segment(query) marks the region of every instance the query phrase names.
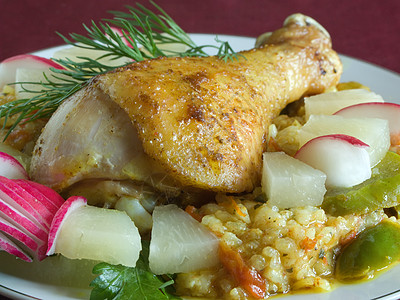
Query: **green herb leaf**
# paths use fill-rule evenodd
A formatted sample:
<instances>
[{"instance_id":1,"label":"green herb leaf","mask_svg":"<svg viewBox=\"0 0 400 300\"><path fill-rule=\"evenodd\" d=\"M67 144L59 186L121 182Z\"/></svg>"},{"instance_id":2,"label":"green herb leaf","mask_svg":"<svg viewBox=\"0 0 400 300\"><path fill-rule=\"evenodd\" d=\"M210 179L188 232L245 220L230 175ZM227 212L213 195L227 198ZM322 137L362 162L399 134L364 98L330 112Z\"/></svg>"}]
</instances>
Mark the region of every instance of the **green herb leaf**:
<instances>
[{"instance_id":1,"label":"green herb leaf","mask_svg":"<svg viewBox=\"0 0 400 300\"><path fill-rule=\"evenodd\" d=\"M87 36L73 33L66 37L59 34L66 44L98 51L102 51L98 58L110 57L112 61L119 58L131 58L131 63L163 56L192 56L203 57L208 56L206 49L217 50L217 56L225 61L239 58L238 56L227 42L216 40L219 45L196 45L187 33L181 28L155 3L151 2L156 10L156 13L139 4L135 7L127 6L130 12L111 12L115 17L110 20L104 20L105 24L101 22L97 25L93 21L91 26L84 26ZM0 106L0 118L3 118L3 130L5 127L7 119L14 115L20 115L8 131L6 138L17 125L22 121L26 122L49 117L65 99L86 85L92 77L109 71L116 68L115 66L104 65L97 60L85 57L78 57L83 60L77 63L69 59L54 59L57 63L63 66L66 70L51 69L52 75L45 78L44 82L29 82L29 84L39 86L39 91L35 90L36 95L29 99L20 99ZM172 44L183 45L186 50L179 52L168 46ZM116 33L112 26L117 28L123 34ZM18 84L28 84L28 82L19 82Z\"/></svg>"},{"instance_id":2,"label":"green herb leaf","mask_svg":"<svg viewBox=\"0 0 400 300\"><path fill-rule=\"evenodd\" d=\"M110 299L140 299L147 300L170 299L181 299L172 294L172 285L174 281L170 275L165 277L154 275L150 270L148 264L148 250L149 252L148 241L143 242L143 249L137 264L135 268L126 267L121 265L113 265L106 263L101 263L96 265L93 270L93 274L100 274L97 278L93 280L90 286L93 287L90 298L91 300Z\"/></svg>"}]
</instances>

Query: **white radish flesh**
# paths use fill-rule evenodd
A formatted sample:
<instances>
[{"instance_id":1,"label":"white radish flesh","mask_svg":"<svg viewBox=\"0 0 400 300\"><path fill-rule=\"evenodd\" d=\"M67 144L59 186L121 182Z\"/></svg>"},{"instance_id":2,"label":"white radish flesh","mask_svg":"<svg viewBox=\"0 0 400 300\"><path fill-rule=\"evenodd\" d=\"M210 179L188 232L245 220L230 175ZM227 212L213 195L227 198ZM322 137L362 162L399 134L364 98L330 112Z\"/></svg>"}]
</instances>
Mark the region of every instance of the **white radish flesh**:
<instances>
[{"instance_id":1,"label":"white radish flesh","mask_svg":"<svg viewBox=\"0 0 400 300\"><path fill-rule=\"evenodd\" d=\"M28 174L25 169L19 161L12 156L4 152L0 152L0 176L3 176L12 179L28 179Z\"/></svg>"},{"instance_id":2,"label":"white radish flesh","mask_svg":"<svg viewBox=\"0 0 400 300\"><path fill-rule=\"evenodd\" d=\"M297 137L300 147L313 138L320 136L334 134L342 134L352 136L360 140L369 145L368 152L370 157L371 167L375 166L386 154L390 146L390 139L389 124L387 120L372 118L347 118L336 115L324 116L326 115L312 115L302 128L299 131Z\"/></svg>"},{"instance_id":3,"label":"white radish flesh","mask_svg":"<svg viewBox=\"0 0 400 300\"><path fill-rule=\"evenodd\" d=\"M6 153L10 155L19 161L19 162L24 168L27 171L29 167L31 158L30 156L18 150L7 144L0 142L0 152L2 152Z\"/></svg>"},{"instance_id":4,"label":"white radish flesh","mask_svg":"<svg viewBox=\"0 0 400 300\"><path fill-rule=\"evenodd\" d=\"M369 156L367 150L369 146L361 141L353 137L344 135L329 135L317 137L308 142L296 153L295 158L296 158L321 171L327 175L326 186L331 187L350 187L361 183L371 177L371 169Z\"/></svg>"},{"instance_id":5,"label":"white radish flesh","mask_svg":"<svg viewBox=\"0 0 400 300\"><path fill-rule=\"evenodd\" d=\"M51 255L55 253L56 242L58 241L58 237L62 227L68 217L72 213L77 209L87 204L87 199L83 197L75 196L68 198L59 209L55 215L54 215L49 233L48 240L48 248L46 254Z\"/></svg>"},{"instance_id":6,"label":"white radish flesh","mask_svg":"<svg viewBox=\"0 0 400 300\"><path fill-rule=\"evenodd\" d=\"M156 206L153 212L153 225L150 245L149 264L152 271L156 274L161 274L185 272L190 272L215 266L218 262L219 239L201 224L177 206L172 204L164 206Z\"/></svg>"},{"instance_id":7,"label":"white radish flesh","mask_svg":"<svg viewBox=\"0 0 400 300\"><path fill-rule=\"evenodd\" d=\"M305 98L305 108L306 120L312 115L331 115L343 108L349 106L360 103L375 102L384 102L381 96L369 91L362 89L350 89L341 91L324 93Z\"/></svg>"},{"instance_id":8,"label":"white radish flesh","mask_svg":"<svg viewBox=\"0 0 400 300\"><path fill-rule=\"evenodd\" d=\"M122 211L125 211L128 215L134 222L137 227L142 234L150 231L152 227L152 217L150 213L145 209L138 199L131 197L123 197L119 199L115 205L115 209Z\"/></svg>"},{"instance_id":9,"label":"white radish flesh","mask_svg":"<svg viewBox=\"0 0 400 300\"><path fill-rule=\"evenodd\" d=\"M0 198L0 217L9 222L15 226L23 230L25 229L31 236L43 241L47 241L48 232L41 226L36 222L33 221L28 217L23 214L17 209L11 206Z\"/></svg>"},{"instance_id":10,"label":"white radish flesh","mask_svg":"<svg viewBox=\"0 0 400 300\"><path fill-rule=\"evenodd\" d=\"M46 253L48 241L48 233L54 215L59 208L53 203L59 203L61 196L48 188L24 179L9 179L0 175L0 233L5 233L8 240L2 240L5 246L11 254L15 253L21 258L25 259L25 255L42 260L46 257ZM58 200L51 200L46 196L58 198ZM24 250L19 249L18 244L24 247Z\"/></svg>"},{"instance_id":11,"label":"white radish flesh","mask_svg":"<svg viewBox=\"0 0 400 300\"><path fill-rule=\"evenodd\" d=\"M385 103L375 102L373 103L367 103L359 104L347 107L335 113L335 114L343 117L354 118L366 117L375 118L386 119L389 123L389 127L392 145L396 145L400 144L400 105L393 103Z\"/></svg>"},{"instance_id":12,"label":"white radish flesh","mask_svg":"<svg viewBox=\"0 0 400 300\"><path fill-rule=\"evenodd\" d=\"M0 89L2 89L4 85L16 82L16 75L17 69L21 68L38 69L45 70L51 67L58 69L62 69L63 67L49 59L41 57L35 55L23 54L24 55L19 55L11 57L5 60L0 63Z\"/></svg>"},{"instance_id":13,"label":"white radish flesh","mask_svg":"<svg viewBox=\"0 0 400 300\"><path fill-rule=\"evenodd\" d=\"M8 179L4 177L0 177L0 198L9 205L14 208L18 210L33 222L37 222L41 227L47 230L49 229L54 214L49 211L46 206L31 195L18 185L15 181Z\"/></svg>"},{"instance_id":14,"label":"white radish flesh","mask_svg":"<svg viewBox=\"0 0 400 300\"><path fill-rule=\"evenodd\" d=\"M55 240L50 241L51 246L48 250L48 254L52 253L54 246L54 252L59 253L68 258L75 259L88 259L106 262L113 264L120 264L131 267L135 266L141 250L141 238L138 230L127 214L123 212L111 209L100 208L86 205L82 205L80 197L71 197L65 206L61 207L60 210L64 217L61 221L56 216L50 232L55 232L60 231L56 234L48 237ZM80 203L75 208L70 206L72 201L77 201ZM72 209L70 213L62 211Z\"/></svg>"},{"instance_id":15,"label":"white radish flesh","mask_svg":"<svg viewBox=\"0 0 400 300\"><path fill-rule=\"evenodd\" d=\"M268 199L269 205L276 206L281 209L288 208L308 206L317 206L321 204L326 190L325 186L326 176L324 173L282 152L265 152L263 156L262 188Z\"/></svg>"},{"instance_id":16,"label":"white radish flesh","mask_svg":"<svg viewBox=\"0 0 400 300\"><path fill-rule=\"evenodd\" d=\"M16 75L15 80L18 84L15 85L15 94L17 99L24 99L31 98L37 95L44 87L35 83L45 83L49 81L56 83L63 82L57 77L61 77L64 75L54 73L51 69L47 68L42 69L42 68L37 69L22 67L16 70Z\"/></svg>"}]
</instances>

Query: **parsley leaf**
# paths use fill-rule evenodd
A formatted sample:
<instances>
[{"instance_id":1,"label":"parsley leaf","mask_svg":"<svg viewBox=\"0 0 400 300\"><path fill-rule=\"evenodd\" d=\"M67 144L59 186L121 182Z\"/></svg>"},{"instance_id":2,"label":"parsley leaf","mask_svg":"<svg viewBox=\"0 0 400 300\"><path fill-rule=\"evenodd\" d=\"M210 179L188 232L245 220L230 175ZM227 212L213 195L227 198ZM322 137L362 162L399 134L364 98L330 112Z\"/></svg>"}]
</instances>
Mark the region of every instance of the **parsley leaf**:
<instances>
[{"instance_id":1,"label":"parsley leaf","mask_svg":"<svg viewBox=\"0 0 400 300\"><path fill-rule=\"evenodd\" d=\"M98 263L93 269L93 274L99 274L99 276L93 280L90 286L93 287L90 298L91 300L110 299L140 299L147 300L170 299L181 299L172 294L173 290L172 288L173 280L171 276L158 276L152 273L148 266L148 252L149 248L147 242L143 242L143 249L136 267L135 268L127 267L120 265L113 265L106 263Z\"/></svg>"}]
</instances>

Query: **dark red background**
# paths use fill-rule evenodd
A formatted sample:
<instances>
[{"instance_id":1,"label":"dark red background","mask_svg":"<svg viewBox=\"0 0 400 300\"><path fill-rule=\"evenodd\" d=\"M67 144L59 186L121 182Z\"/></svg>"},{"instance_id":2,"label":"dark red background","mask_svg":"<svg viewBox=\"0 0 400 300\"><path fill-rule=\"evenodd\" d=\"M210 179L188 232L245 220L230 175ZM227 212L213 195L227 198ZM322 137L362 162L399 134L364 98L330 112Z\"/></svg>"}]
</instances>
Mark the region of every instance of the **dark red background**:
<instances>
[{"instance_id":1,"label":"dark red background","mask_svg":"<svg viewBox=\"0 0 400 300\"><path fill-rule=\"evenodd\" d=\"M334 47L337 51L384 67L400 73L399 47L400 43L400 0L338 0L334 1L322 0L188 0L156 0L157 4L164 8L185 31L197 33L211 33L228 34L254 37L266 31L270 31L279 28L287 15L297 12L307 14L319 21L332 35ZM106 11L113 10L123 10L126 4L134 5L135 1L121 0L66 0L62 1L48 0L0 0L0 60L10 56L61 44L62 40L55 34L55 30L65 34L72 32L83 32L82 23L88 24L91 20L98 21L103 18L111 16ZM141 0L137 1L150 6L148 1Z\"/></svg>"}]
</instances>

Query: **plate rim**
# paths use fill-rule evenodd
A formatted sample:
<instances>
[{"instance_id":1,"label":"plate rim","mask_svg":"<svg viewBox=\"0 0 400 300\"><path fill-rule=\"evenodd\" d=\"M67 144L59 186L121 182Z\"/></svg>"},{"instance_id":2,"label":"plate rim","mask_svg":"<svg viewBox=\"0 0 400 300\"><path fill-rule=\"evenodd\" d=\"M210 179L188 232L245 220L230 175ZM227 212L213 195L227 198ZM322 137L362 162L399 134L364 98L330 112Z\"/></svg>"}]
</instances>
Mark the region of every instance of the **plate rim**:
<instances>
[{"instance_id":1,"label":"plate rim","mask_svg":"<svg viewBox=\"0 0 400 300\"><path fill-rule=\"evenodd\" d=\"M0 295L17 299L42 299L37 297L4 285L3 283L0 283ZM223 40L224 39L228 40L233 39L246 39L247 42L254 42L256 38L255 37L232 35L209 33L189 33L192 37L209 39L217 37ZM399 80L400 84L400 74L392 70L385 68L373 63L344 54L339 53L340 57L346 58L346 60L352 61L378 69L394 76L395 80ZM371 300L390 300L397 299L400 295L400 287L398 290L387 292L381 295L371 298ZM53 51L68 46L65 44L60 44L60 45L42 49L30 53L39 55L42 53ZM289 299L296 298L300 295L291 294L286 296L285 295L279 296ZM373 282L393 270L388 270L383 274L379 275L378 277L367 282ZM317 293L307 293L305 297L309 298L320 295ZM13 277L12 275L3 273L0 266L0 279L3 276ZM342 287L342 285L324 294L330 295L334 292ZM347 284L343 286L360 286L360 284ZM46 286L46 284L40 283L36 283L41 287ZM391 269L400 269L400 265L399 266L395 266ZM23 278L16 277L16 280L23 280ZM54 297L58 295L50 295ZM90 287L87 288L89 291Z\"/></svg>"}]
</instances>

